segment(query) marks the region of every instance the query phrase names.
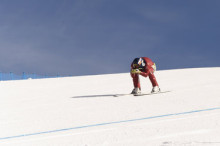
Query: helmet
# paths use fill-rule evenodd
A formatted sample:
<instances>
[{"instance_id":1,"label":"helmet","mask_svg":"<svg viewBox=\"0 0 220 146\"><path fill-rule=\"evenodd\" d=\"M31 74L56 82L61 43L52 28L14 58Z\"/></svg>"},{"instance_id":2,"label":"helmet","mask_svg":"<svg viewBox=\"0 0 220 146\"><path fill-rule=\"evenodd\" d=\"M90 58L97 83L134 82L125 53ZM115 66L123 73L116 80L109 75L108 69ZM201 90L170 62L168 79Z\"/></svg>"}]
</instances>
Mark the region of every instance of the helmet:
<instances>
[{"instance_id":1,"label":"helmet","mask_svg":"<svg viewBox=\"0 0 220 146\"><path fill-rule=\"evenodd\" d=\"M141 58L135 58L132 63L133 64L133 68L140 69L138 68L143 68L145 65L144 60Z\"/></svg>"}]
</instances>

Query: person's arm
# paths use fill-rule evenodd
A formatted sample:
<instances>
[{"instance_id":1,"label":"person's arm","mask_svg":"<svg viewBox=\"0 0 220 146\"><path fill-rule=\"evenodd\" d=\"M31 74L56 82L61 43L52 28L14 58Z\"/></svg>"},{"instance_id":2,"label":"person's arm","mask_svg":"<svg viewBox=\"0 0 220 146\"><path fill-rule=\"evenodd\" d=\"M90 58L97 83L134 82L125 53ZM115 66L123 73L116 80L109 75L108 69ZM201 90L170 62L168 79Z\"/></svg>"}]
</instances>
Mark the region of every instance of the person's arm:
<instances>
[{"instance_id":1,"label":"person's arm","mask_svg":"<svg viewBox=\"0 0 220 146\"><path fill-rule=\"evenodd\" d=\"M142 72L139 74L145 77L149 77L147 76L151 73L150 72L148 69L147 72Z\"/></svg>"}]
</instances>

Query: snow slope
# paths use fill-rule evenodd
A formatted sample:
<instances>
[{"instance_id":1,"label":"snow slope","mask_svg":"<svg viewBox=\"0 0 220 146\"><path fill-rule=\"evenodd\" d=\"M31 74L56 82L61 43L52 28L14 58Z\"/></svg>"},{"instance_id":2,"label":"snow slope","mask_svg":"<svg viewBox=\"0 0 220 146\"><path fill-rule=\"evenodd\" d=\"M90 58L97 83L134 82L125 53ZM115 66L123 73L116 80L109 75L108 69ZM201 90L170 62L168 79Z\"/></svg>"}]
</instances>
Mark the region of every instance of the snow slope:
<instances>
[{"instance_id":1,"label":"snow slope","mask_svg":"<svg viewBox=\"0 0 220 146\"><path fill-rule=\"evenodd\" d=\"M0 82L0 145L3 146L152 146L182 146L203 145L220 146L220 68L201 68L157 71L156 75L162 91L172 91L168 93L137 97L131 96L114 97L115 94L130 93L133 87L129 73L103 75L72 77L49 79L43 79ZM141 77L142 91L148 93L151 89L150 79Z\"/></svg>"}]
</instances>

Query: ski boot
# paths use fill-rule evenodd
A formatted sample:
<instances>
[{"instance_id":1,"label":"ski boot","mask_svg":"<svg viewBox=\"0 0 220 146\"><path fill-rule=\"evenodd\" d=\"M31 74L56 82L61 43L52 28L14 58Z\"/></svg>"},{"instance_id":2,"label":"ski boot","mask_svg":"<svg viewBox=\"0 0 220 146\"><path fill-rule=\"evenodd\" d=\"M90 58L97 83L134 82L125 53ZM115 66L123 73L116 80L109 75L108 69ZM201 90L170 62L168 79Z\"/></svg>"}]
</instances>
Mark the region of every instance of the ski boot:
<instances>
[{"instance_id":1,"label":"ski boot","mask_svg":"<svg viewBox=\"0 0 220 146\"><path fill-rule=\"evenodd\" d=\"M131 93L132 94L137 95L141 94L141 89L139 88L134 88Z\"/></svg>"},{"instance_id":2,"label":"ski boot","mask_svg":"<svg viewBox=\"0 0 220 146\"><path fill-rule=\"evenodd\" d=\"M157 86L153 87L153 88L151 92L152 93L156 93L160 92L160 88Z\"/></svg>"}]
</instances>

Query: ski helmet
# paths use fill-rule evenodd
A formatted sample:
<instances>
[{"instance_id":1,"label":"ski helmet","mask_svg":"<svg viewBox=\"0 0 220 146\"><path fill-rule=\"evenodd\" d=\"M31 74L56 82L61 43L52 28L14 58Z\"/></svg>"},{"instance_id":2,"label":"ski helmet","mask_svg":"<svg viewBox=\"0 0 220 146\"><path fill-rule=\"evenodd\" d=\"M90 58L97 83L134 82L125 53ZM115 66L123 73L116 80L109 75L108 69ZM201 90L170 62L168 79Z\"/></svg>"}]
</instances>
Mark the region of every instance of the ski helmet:
<instances>
[{"instance_id":1,"label":"ski helmet","mask_svg":"<svg viewBox=\"0 0 220 146\"><path fill-rule=\"evenodd\" d=\"M136 68L143 68L145 65L144 60L141 58L135 58L133 61L133 67Z\"/></svg>"}]
</instances>

